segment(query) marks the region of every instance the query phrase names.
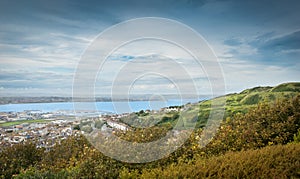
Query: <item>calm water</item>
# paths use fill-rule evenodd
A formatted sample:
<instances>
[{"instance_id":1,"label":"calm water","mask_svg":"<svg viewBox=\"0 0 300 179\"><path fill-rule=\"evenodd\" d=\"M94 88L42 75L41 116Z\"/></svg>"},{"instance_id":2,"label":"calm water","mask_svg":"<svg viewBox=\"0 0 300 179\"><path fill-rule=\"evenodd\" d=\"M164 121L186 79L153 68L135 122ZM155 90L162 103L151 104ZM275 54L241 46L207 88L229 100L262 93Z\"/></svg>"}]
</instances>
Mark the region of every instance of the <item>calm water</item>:
<instances>
[{"instance_id":1,"label":"calm water","mask_svg":"<svg viewBox=\"0 0 300 179\"><path fill-rule=\"evenodd\" d=\"M110 113L118 113L137 112L137 111L150 109L151 110L157 110L164 107L177 105L181 105L185 104L189 102L193 103L199 101L199 99L172 99L174 100L162 101L132 101L126 102L128 101L108 102L98 102L90 104L80 103L79 108L76 104L76 110L86 110L95 109L99 112ZM65 111L74 111L74 104L70 102L62 102L60 103L32 103L18 104L14 104L0 105L0 112L8 112L12 111L17 112L21 112L25 110L39 110L44 112Z\"/></svg>"}]
</instances>

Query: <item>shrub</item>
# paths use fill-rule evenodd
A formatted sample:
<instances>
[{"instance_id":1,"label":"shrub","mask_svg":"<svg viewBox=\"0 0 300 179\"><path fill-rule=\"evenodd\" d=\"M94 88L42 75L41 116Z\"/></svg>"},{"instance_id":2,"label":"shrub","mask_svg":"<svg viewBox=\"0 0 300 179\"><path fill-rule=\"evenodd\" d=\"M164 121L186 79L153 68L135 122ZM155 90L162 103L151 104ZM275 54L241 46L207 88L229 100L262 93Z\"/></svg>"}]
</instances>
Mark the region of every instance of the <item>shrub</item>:
<instances>
[{"instance_id":1,"label":"shrub","mask_svg":"<svg viewBox=\"0 0 300 179\"><path fill-rule=\"evenodd\" d=\"M143 170L142 174L138 177L143 178L296 178L300 177L300 144L291 144L283 146L281 145L275 146L271 146L257 150L251 150L239 152L230 152L224 155L219 156L206 159L199 158L192 163L180 163L176 165L170 165L165 168L158 168L147 170ZM130 172L125 173L129 179L130 177ZM133 173L135 177L137 174Z\"/></svg>"},{"instance_id":2,"label":"shrub","mask_svg":"<svg viewBox=\"0 0 300 179\"><path fill-rule=\"evenodd\" d=\"M295 143L299 143L300 141L300 129L298 129L298 133L294 134L294 137L293 138Z\"/></svg>"},{"instance_id":3,"label":"shrub","mask_svg":"<svg viewBox=\"0 0 300 179\"><path fill-rule=\"evenodd\" d=\"M24 144L19 144L12 147L7 148L0 152L0 177L3 178L11 178L14 174L19 174L21 170L26 169L32 166L33 166L42 160L42 158L44 150L36 148L36 144L32 143L28 143Z\"/></svg>"},{"instance_id":4,"label":"shrub","mask_svg":"<svg viewBox=\"0 0 300 179\"><path fill-rule=\"evenodd\" d=\"M264 147L270 145L282 144L286 144L294 140L294 135L298 130L300 126L300 98L299 96L290 101L285 100L276 102L275 104L261 104L251 110L245 114L238 114L232 117L232 119L227 122L222 124L220 128L213 141L207 145L205 149L203 149L205 153L211 154L213 155L223 153L227 151L232 151L250 149L254 149Z\"/></svg>"}]
</instances>

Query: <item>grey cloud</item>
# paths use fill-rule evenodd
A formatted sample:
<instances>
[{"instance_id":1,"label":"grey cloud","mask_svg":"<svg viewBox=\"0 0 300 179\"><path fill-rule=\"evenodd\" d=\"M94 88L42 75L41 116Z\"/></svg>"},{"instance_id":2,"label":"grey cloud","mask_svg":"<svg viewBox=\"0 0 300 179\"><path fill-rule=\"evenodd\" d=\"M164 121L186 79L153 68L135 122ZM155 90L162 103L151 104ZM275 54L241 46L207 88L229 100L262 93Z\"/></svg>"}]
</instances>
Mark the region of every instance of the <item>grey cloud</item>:
<instances>
[{"instance_id":1,"label":"grey cloud","mask_svg":"<svg viewBox=\"0 0 300 179\"><path fill-rule=\"evenodd\" d=\"M242 44L242 43L239 39L235 38L230 38L232 39L228 39L223 42L225 45L232 46L237 46Z\"/></svg>"},{"instance_id":2,"label":"grey cloud","mask_svg":"<svg viewBox=\"0 0 300 179\"><path fill-rule=\"evenodd\" d=\"M191 26L208 37L209 42L213 41L217 44L225 44L231 57L250 62L283 66L299 64L299 31L280 37L274 36L299 27L299 2L294 0L288 2L284 1L273 1L269 0L263 1L211 0L156 0L152 1L142 0L116 1L117 0L84 2L77 0L47 1L32 0L30 1L0 1L0 43L8 45L0 47L1 68L10 68L17 71L6 72L0 70L0 86L11 87L28 87L29 83L33 87L52 88L72 85L72 73L77 61L80 57L81 52L86 48L88 41L106 28L121 21L144 16L159 16L178 20ZM124 57L116 60L123 62L130 62L130 57ZM182 82L180 74L174 73L173 77ZM169 71L168 67L157 64L158 68ZM267 32L271 32L256 37L257 32ZM18 71L23 67L32 71ZM194 77L197 81L206 80L201 78ZM209 35L216 38L209 39ZM236 78L235 76L229 81Z\"/></svg>"},{"instance_id":3,"label":"grey cloud","mask_svg":"<svg viewBox=\"0 0 300 179\"><path fill-rule=\"evenodd\" d=\"M268 41L260 47L258 48L262 51L266 50L269 51L274 51L291 50L300 49L300 31L296 31L296 32L291 33L287 35L273 39L272 39Z\"/></svg>"},{"instance_id":4,"label":"grey cloud","mask_svg":"<svg viewBox=\"0 0 300 179\"><path fill-rule=\"evenodd\" d=\"M61 86L62 87L66 87L66 86L70 87L72 84L72 74L67 74L51 72L41 71L36 72L24 71L1 71L0 74L0 86L2 86L6 88L11 88L32 87L45 87L49 88Z\"/></svg>"},{"instance_id":5,"label":"grey cloud","mask_svg":"<svg viewBox=\"0 0 300 179\"><path fill-rule=\"evenodd\" d=\"M1 74L0 75L0 80L20 80L24 79L24 76L23 76L19 74L9 74L3 73ZM26 80L26 77L25 78Z\"/></svg>"},{"instance_id":6,"label":"grey cloud","mask_svg":"<svg viewBox=\"0 0 300 179\"><path fill-rule=\"evenodd\" d=\"M254 62L264 64L269 64L283 66L291 66L299 64L300 46L300 31L296 31L288 34L282 35L275 34L274 32L269 32L249 39L242 42L240 41L236 42L235 38L224 41L224 44L230 45L230 47L225 54L230 54L234 58L236 58ZM251 49L256 53L244 53L245 49L242 48L246 48Z\"/></svg>"},{"instance_id":7,"label":"grey cloud","mask_svg":"<svg viewBox=\"0 0 300 179\"><path fill-rule=\"evenodd\" d=\"M252 40L249 42L248 43L249 45L254 46L259 46L269 40L273 38L276 34L273 30L272 32L267 32L257 36Z\"/></svg>"}]
</instances>

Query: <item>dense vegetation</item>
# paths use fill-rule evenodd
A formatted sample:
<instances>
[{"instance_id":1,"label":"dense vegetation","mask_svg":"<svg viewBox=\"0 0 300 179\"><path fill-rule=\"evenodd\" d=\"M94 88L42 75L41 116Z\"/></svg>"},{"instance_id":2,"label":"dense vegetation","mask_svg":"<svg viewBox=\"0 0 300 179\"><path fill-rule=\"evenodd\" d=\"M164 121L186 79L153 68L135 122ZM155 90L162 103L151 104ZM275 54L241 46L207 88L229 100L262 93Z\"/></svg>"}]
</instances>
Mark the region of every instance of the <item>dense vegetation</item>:
<instances>
[{"instance_id":1,"label":"dense vegetation","mask_svg":"<svg viewBox=\"0 0 300 179\"><path fill-rule=\"evenodd\" d=\"M199 125L182 147L167 157L150 163L138 164L123 163L105 156L97 150L82 136L75 136L63 141L55 146L51 151L45 153L44 149L36 148L34 144L17 145L3 150L0 154L0 178L9 178L13 177L20 178L114 178L118 177L125 178L205 178L296 178L300 178L300 96L296 89L298 83L294 84L286 84L287 88L279 86L274 88L268 87L246 90L238 94L227 95L226 115L216 135L210 143L203 148L199 146L199 139L202 133L202 129ZM162 123L148 128L141 128L127 132L115 132L121 137L129 141L144 142L155 140L165 134L172 126L172 121L176 120L175 114L168 114ZM210 101L204 101L199 104L208 108ZM143 112L139 115L147 117Z\"/></svg>"},{"instance_id":2,"label":"dense vegetation","mask_svg":"<svg viewBox=\"0 0 300 179\"><path fill-rule=\"evenodd\" d=\"M137 170L131 171L125 169L120 172L120 178L133 178L137 177L146 179L149 178L277 178L296 177L300 177L299 159L300 151L300 144L294 144L292 145L284 145L271 146L258 150L251 150L240 152L229 152L224 155L204 159L200 159L189 162L180 162L177 164L169 165L164 168L160 167L152 169L144 169L140 174Z\"/></svg>"}]
</instances>

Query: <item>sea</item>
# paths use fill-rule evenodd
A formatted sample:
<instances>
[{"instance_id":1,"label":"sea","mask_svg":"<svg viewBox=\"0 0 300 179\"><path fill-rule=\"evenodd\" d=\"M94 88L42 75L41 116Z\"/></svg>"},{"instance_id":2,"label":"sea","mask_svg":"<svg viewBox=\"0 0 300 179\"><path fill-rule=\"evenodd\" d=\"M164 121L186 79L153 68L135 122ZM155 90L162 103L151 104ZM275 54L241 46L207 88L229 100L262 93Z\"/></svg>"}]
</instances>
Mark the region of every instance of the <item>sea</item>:
<instances>
[{"instance_id":1,"label":"sea","mask_svg":"<svg viewBox=\"0 0 300 179\"><path fill-rule=\"evenodd\" d=\"M183 105L189 103L195 103L201 100L198 99L169 99L165 101L120 101L100 102L96 102L92 104L92 109L100 113L107 114L119 114L126 113L137 112L141 110L158 110L165 107L174 106L178 106ZM81 111L85 110L88 111L90 104L81 103L80 105L70 102L61 102L57 103L32 103L12 104L8 104L0 105L0 112L14 112L31 111L52 112L63 111L67 111L72 112L81 110ZM83 105L86 108L82 108Z\"/></svg>"}]
</instances>

